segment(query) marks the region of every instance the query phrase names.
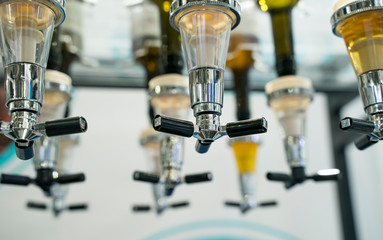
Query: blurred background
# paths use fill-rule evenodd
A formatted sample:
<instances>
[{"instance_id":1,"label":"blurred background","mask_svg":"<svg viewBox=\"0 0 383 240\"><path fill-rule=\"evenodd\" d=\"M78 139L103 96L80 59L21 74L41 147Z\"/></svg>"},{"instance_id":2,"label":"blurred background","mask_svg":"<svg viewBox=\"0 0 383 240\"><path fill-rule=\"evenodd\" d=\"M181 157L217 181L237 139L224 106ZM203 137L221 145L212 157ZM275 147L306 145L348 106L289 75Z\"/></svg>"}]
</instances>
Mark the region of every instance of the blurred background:
<instances>
[{"instance_id":1,"label":"blurred background","mask_svg":"<svg viewBox=\"0 0 383 240\"><path fill-rule=\"evenodd\" d=\"M75 14L82 20L78 30L81 37L81 60L72 62L69 71L74 87L71 103L71 115L86 117L89 127L87 132L79 136L79 143L67 157L72 172L82 171L87 175L84 183L70 185L66 198L68 202L87 202L88 210L80 212L66 212L57 217L48 211L33 211L26 208L26 201L36 199L45 199L40 189L33 187L22 187L0 184L0 239L196 239L200 240L221 239L345 239L345 231L355 232L356 239L379 239L383 237L382 221L383 179L380 173L383 169L383 164L378 156L382 153L378 144L364 151L359 151L351 144L343 146L345 159L339 159L335 149L337 136L346 133L334 128L334 122L345 116L363 117L363 107L357 91L357 81L349 60L342 38L334 36L330 22L333 0L301 0L293 10L293 28L298 74L312 79L316 93L307 113L308 174L326 168L345 168L346 181L317 183L308 181L287 191L282 184L268 181L265 176L268 171L285 172L289 170L286 163L280 127L263 91L265 83L277 77L274 68L274 51L270 17L267 13L260 11L255 1L242 0L242 22L236 31L241 31L257 37L259 41L253 52L256 56L256 62L250 72L250 107L252 118L265 117L268 121L268 133L260 135L261 141L257 155L257 167L255 195L258 200L277 200L277 206L268 208L257 208L243 215L238 209L225 207L224 201L240 199L239 181L233 153L226 137L216 141L207 154L197 154L194 149L195 139L185 139L185 154L183 174L210 171L213 175L212 182L178 186L170 200L174 201L187 200L191 204L185 208L167 211L160 215L153 212L136 213L132 211L132 205L153 202L151 185L132 180L134 170L146 171L148 167L146 151L139 143L141 134L149 125L145 69L134 60L132 29L141 27L133 23L135 17L126 5L133 5L133 1L109 0L99 0L93 3L81 3ZM7 173L34 176L33 162L16 159L14 146L5 146L0 157L0 173ZM224 77L225 90L224 105L221 121L225 123L236 121L236 104L233 89L233 73L227 68ZM343 193L341 184L346 184L350 192ZM339 107L337 96L345 96ZM340 109L340 117L334 114L335 109ZM188 119L193 122L192 110Z\"/></svg>"}]
</instances>

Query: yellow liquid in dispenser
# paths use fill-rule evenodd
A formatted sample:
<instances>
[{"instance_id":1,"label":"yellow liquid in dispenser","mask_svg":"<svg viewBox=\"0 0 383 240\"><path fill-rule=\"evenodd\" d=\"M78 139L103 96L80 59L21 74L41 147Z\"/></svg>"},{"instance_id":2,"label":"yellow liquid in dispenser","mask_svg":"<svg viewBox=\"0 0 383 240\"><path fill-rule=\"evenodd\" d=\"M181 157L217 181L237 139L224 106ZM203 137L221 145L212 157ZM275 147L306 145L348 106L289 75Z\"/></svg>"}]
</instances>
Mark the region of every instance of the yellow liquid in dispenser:
<instances>
[{"instance_id":1,"label":"yellow liquid in dispenser","mask_svg":"<svg viewBox=\"0 0 383 240\"><path fill-rule=\"evenodd\" d=\"M237 142L232 144L232 148L233 148L237 164L238 170L240 174L245 173L251 173L255 171L256 163L256 154L258 146L258 143L250 142Z\"/></svg>"},{"instance_id":2,"label":"yellow liquid in dispenser","mask_svg":"<svg viewBox=\"0 0 383 240\"><path fill-rule=\"evenodd\" d=\"M356 74L358 76L369 71L374 70L383 69L383 10L376 10L359 13L344 20L339 26L337 30L340 32L343 37Z\"/></svg>"}]
</instances>

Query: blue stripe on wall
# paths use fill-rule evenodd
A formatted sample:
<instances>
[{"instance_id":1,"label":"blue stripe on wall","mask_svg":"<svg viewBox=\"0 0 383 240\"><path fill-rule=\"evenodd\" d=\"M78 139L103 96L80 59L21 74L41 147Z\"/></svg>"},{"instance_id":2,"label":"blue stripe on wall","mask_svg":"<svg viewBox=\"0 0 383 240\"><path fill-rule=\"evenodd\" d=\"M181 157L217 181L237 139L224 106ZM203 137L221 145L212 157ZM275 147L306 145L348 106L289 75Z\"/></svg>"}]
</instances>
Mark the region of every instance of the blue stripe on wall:
<instances>
[{"instance_id":1,"label":"blue stripe on wall","mask_svg":"<svg viewBox=\"0 0 383 240\"><path fill-rule=\"evenodd\" d=\"M187 232L195 232L199 230L206 229L222 228L229 229L241 229L256 233L257 232L274 237L278 239L285 240L300 240L300 239L290 234L276 228L269 226L253 222L249 222L240 220L224 219L213 219L211 220L207 220L194 222L183 224L163 230L152 235L144 239L147 240L155 240L166 239L170 237L175 237L179 234L183 234ZM218 239L209 235L205 237L201 236L196 238L191 238L188 240L213 240ZM235 239L246 239L237 235ZM233 240L230 238L222 239L229 240Z\"/></svg>"}]
</instances>

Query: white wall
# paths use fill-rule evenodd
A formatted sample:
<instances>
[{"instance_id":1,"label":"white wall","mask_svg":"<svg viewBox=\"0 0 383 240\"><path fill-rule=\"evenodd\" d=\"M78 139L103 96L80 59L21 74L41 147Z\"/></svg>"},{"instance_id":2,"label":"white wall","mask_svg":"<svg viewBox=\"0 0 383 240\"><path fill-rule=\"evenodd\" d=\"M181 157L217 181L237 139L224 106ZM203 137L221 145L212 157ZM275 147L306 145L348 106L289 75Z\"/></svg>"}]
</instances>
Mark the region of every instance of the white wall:
<instances>
[{"instance_id":1,"label":"white wall","mask_svg":"<svg viewBox=\"0 0 383 240\"><path fill-rule=\"evenodd\" d=\"M382 149L382 143L378 143L365 150L359 151L352 143L347 149L347 156L351 191L353 203L357 234L360 239L381 239L383 235L383 231L381 224L383 221L383 192L382 188L383 184L383 178L382 174L383 170L383 161L379 156L383 154ZM365 118L365 116L361 99L358 97L343 108L342 117L348 116L358 118Z\"/></svg>"},{"instance_id":2,"label":"white wall","mask_svg":"<svg viewBox=\"0 0 383 240\"><path fill-rule=\"evenodd\" d=\"M223 206L224 200L240 200L239 188L233 154L227 144L228 138L223 138L214 143L209 152L204 155L197 154L194 150L195 139L186 139L186 154L183 174L203 172L209 170L214 174L214 182L192 185L182 185L176 189L172 200L190 200L191 207L180 210L169 210L159 217L154 212L137 214L131 212L132 205L138 203L152 203L151 187L147 184L132 181L133 170L146 170L144 149L139 145L138 139L141 131L148 127L146 97L145 90L82 88L76 92L72 115L82 115L87 118L89 125L88 133L81 135L81 145L73 152L73 172L85 171L87 179L85 183L74 184L69 188L68 203L88 201L90 208L86 213L63 213L60 217L55 219L50 212L39 212L26 209L25 204L28 199L43 200L42 192L35 187L0 186L0 239L129 239L224 239L308 239L312 240L333 239L342 239L335 183L319 183L307 182L288 191L279 183L268 182L265 178L266 171L288 171L278 125L273 112L267 107L265 95L258 93L251 94L251 102L253 117L265 116L269 123L269 131L262 136L263 143L259 151L257 196L259 200L277 200L279 205L274 208L254 210L242 216L238 209L230 209ZM308 174L320 169L333 167L331 154L329 129L327 122L326 100L324 96L317 94L309 110L308 128L309 158ZM9 173L16 172L32 176L34 175L31 163L16 159L2 167L0 171ZM222 119L223 123L235 120L234 98L232 92L226 92Z\"/></svg>"}]
</instances>

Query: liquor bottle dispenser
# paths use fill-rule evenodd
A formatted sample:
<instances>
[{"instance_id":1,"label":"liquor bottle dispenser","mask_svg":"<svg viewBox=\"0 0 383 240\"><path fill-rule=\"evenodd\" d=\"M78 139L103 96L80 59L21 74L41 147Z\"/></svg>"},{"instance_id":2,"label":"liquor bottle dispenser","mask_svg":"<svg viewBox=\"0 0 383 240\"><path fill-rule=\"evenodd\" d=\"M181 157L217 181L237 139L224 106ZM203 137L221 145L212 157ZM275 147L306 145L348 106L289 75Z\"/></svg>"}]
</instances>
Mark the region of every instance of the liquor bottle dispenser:
<instances>
[{"instance_id":1,"label":"liquor bottle dispenser","mask_svg":"<svg viewBox=\"0 0 383 240\"><path fill-rule=\"evenodd\" d=\"M160 148L161 174L144 174L146 173L136 171L134 174L134 180L146 181L154 183L163 182L165 185L165 191L167 196L171 196L176 186L183 182L190 183L206 181L210 181L212 177L211 173L206 173L193 175L181 176L181 171L184 158L184 138L178 136L167 134L160 134ZM188 82L186 77L178 74L164 74L150 80L149 85L149 93L151 100L150 100L156 114L160 114L165 116L169 116L179 118L186 118L190 104L188 90Z\"/></svg>"},{"instance_id":2,"label":"liquor bottle dispenser","mask_svg":"<svg viewBox=\"0 0 383 240\"><path fill-rule=\"evenodd\" d=\"M322 170L311 176L305 175L305 168L307 164L307 152L305 131L306 125L306 111L313 97L314 92L310 78L309 79L293 75L281 77L266 84L265 89L268 99L269 105L273 108L282 127L284 132L284 145L288 164L292 171L292 175L277 173L267 173L267 179L274 181L280 181L284 182L287 189L298 183L302 183L309 178L315 181L337 180L340 171L336 169Z\"/></svg>"},{"instance_id":3,"label":"liquor bottle dispenser","mask_svg":"<svg viewBox=\"0 0 383 240\"><path fill-rule=\"evenodd\" d=\"M187 1L177 0L171 4L170 11L170 24L181 33L182 46L185 54L189 76L189 86L191 105L196 121L196 126L191 122L168 117L162 115L158 115L154 118L153 125L156 130L185 137L189 137L193 136L197 139L196 150L200 153L204 153L208 151L211 143L225 135L232 137L259 133L263 133L267 131L267 122L264 118L253 120L248 120L239 122L229 123L225 126L221 125L220 118L223 105L223 77L230 34L231 29L235 28L240 23L240 4L236 1L205 0L201 1L185 0Z\"/></svg>"},{"instance_id":4,"label":"liquor bottle dispenser","mask_svg":"<svg viewBox=\"0 0 383 240\"><path fill-rule=\"evenodd\" d=\"M64 21L65 15L65 0L19 0L17 1L0 1L1 50L5 69L5 79L6 105L9 110L10 122L1 121L0 132L15 141L17 156L22 160L33 158L33 149L32 145L34 140L42 136L54 136L66 134L85 132L87 127L85 118L55 120L44 123L37 123L43 101L44 89L44 77L50 45L54 28L58 26Z\"/></svg>"},{"instance_id":5,"label":"liquor bottle dispenser","mask_svg":"<svg viewBox=\"0 0 383 240\"><path fill-rule=\"evenodd\" d=\"M331 21L334 34L343 38L345 42L349 56L358 80L359 93L362 99L364 106L364 110L368 117L368 121L347 117L341 120L340 125L341 129L346 130L350 130L362 134L360 138L355 141L356 147L361 150L365 149L383 138L383 94L382 90L383 86L383 43L382 38L383 30L380 25L383 21L383 2L378 0L365 0L349 1L337 1L334 6L334 13L331 18Z\"/></svg>"},{"instance_id":6,"label":"liquor bottle dispenser","mask_svg":"<svg viewBox=\"0 0 383 240\"><path fill-rule=\"evenodd\" d=\"M4 174L1 175L1 183L26 186L32 183L36 185L42 189L46 196L52 196L52 187L57 184L66 184L85 181L85 176L83 173L75 174L66 174L62 172L57 168L59 151L58 153L60 138L64 138L66 136L54 137L49 137L43 136L35 140L34 149L36 153L33 160L36 172L36 178L34 179L24 176ZM47 70L45 78L46 82L45 83L46 87L44 104L45 106L42 110L40 120L45 121L52 118L63 117L65 114L67 104L70 98L71 86L71 79L67 74L52 70Z\"/></svg>"},{"instance_id":7,"label":"liquor bottle dispenser","mask_svg":"<svg viewBox=\"0 0 383 240\"><path fill-rule=\"evenodd\" d=\"M161 161L160 154L161 156L160 150L161 138L160 134L151 127L141 133L140 144L145 148L146 152L149 156L147 157L149 161L150 169L155 176L161 176L162 170ZM154 209L157 214L159 215L164 212L165 209L174 208L185 207L189 205L189 202L187 201L180 202L169 204L167 200L165 182L167 181L161 181L153 184L153 194L155 201L155 205L153 206L146 204L134 205L132 210L135 212L147 212Z\"/></svg>"}]
</instances>

